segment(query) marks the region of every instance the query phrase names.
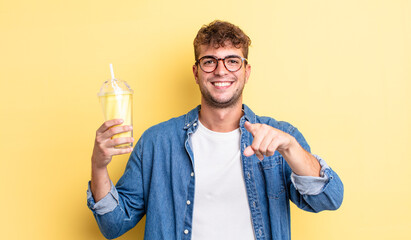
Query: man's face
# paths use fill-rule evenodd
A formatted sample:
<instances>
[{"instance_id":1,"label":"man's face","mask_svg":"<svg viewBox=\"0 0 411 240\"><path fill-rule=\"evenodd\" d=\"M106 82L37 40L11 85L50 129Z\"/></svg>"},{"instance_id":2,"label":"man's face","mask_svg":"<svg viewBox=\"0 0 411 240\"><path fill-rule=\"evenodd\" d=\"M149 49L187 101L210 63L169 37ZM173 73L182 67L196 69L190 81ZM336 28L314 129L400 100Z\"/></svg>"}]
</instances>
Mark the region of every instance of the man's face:
<instances>
[{"instance_id":1,"label":"man's face","mask_svg":"<svg viewBox=\"0 0 411 240\"><path fill-rule=\"evenodd\" d=\"M193 71L196 82L199 86L202 96L203 103L215 108L226 108L234 106L235 104L242 103L242 92L244 87L248 80L250 74L251 68L250 64L245 65L245 61L239 71L233 72L228 71L225 67L223 61L219 60L217 68L213 72L207 73L202 70L198 64L193 66ZM227 43L225 47L215 48L211 46L201 45L199 51L199 58L206 56L213 56L217 58L225 58L226 56L235 55L242 57L244 57L241 49L235 47Z\"/></svg>"}]
</instances>

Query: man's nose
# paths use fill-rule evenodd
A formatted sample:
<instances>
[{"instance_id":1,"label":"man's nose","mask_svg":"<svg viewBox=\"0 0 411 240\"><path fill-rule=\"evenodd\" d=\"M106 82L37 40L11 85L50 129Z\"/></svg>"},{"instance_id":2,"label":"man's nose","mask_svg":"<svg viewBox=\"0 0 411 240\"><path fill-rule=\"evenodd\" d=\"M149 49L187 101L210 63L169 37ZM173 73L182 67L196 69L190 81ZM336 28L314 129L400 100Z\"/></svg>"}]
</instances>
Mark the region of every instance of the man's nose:
<instances>
[{"instance_id":1,"label":"man's nose","mask_svg":"<svg viewBox=\"0 0 411 240\"><path fill-rule=\"evenodd\" d=\"M217 67L214 72L217 75L224 75L228 74L229 71L226 68L224 64L224 59L218 59L218 62Z\"/></svg>"}]
</instances>

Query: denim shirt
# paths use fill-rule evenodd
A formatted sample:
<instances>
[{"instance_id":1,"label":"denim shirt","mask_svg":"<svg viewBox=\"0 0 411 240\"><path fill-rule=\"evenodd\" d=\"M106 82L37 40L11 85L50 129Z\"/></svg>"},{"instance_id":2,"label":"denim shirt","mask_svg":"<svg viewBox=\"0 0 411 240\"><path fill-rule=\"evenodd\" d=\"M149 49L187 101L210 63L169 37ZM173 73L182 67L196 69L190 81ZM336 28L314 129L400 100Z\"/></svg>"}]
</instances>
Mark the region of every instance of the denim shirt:
<instances>
[{"instance_id":1,"label":"denim shirt","mask_svg":"<svg viewBox=\"0 0 411 240\"><path fill-rule=\"evenodd\" d=\"M110 239L118 237L133 227L146 215L145 232L145 240L191 240L193 209L195 205L195 180L193 151L190 145L190 135L197 130L200 105L185 115L172 119L154 126L145 131L136 145L130 157L123 175L118 182L103 199L95 203L89 188L87 192L87 204L92 211L100 229L104 236ZM293 173L290 167L278 151L272 156L266 157L261 161L254 155L247 158L243 153L247 146L251 145L253 137L244 127L245 122L266 124L292 135L304 149L310 152L310 148L303 136L296 128L286 122L280 122L268 117L261 117L254 114L247 106L243 105L244 114L240 120L241 140L241 157L243 173L255 237L258 240L285 240L291 238L290 223L290 200L302 209L311 212L319 212L323 210L335 210L341 205L343 197L343 185L337 174L319 157L314 155L318 159L321 166L321 177L299 176Z\"/></svg>"}]
</instances>

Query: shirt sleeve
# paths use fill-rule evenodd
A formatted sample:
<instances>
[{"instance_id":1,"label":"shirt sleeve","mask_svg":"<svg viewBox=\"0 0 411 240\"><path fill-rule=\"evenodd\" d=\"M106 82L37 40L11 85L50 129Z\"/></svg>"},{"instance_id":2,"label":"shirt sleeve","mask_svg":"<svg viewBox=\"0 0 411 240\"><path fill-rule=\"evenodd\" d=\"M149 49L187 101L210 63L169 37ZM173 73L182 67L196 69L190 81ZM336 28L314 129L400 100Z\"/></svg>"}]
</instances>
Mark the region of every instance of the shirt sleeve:
<instances>
[{"instance_id":1,"label":"shirt sleeve","mask_svg":"<svg viewBox=\"0 0 411 240\"><path fill-rule=\"evenodd\" d=\"M91 192L90 183L91 181L88 182L87 197L87 204L90 209L96 214L101 215L111 212L119 205L119 197L118 193L111 180L110 179L111 187L110 192L103 198L96 203L93 197Z\"/></svg>"},{"instance_id":2,"label":"shirt sleeve","mask_svg":"<svg viewBox=\"0 0 411 240\"><path fill-rule=\"evenodd\" d=\"M329 167L325 161L320 157L317 155L312 155L318 160L320 165L321 165L320 177L308 176L300 176L292 172L291 176L291 180L294 186L298 191L300 194L305 195L316 195L322 192L323 189L329 179L329 177L326 173L326 169L329 169Z\"/></svg>"}]
</instances>

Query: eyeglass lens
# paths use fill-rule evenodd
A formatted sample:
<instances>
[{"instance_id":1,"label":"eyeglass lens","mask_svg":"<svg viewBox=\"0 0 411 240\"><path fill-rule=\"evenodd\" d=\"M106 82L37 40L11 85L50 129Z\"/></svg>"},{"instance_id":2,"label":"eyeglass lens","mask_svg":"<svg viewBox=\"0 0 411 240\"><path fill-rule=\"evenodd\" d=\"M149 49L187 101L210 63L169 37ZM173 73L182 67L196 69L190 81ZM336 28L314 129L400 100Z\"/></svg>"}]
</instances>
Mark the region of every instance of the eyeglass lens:
<instances>
[{"instance_id":1,"label":"eyeglass lens","mask_svg":"<svg viewBox=\"0 0 411 240\"><path fill-rule=\"evenodd\" d=\"M224 65L225 66L227 70L232 72L237 71L241 68L242 64L242 60L240 57L234 56L230 56L223 59L222 58ZM219 59L212 57L205 57L200 59L199 63L202 70L209 73L214 71L217 67L218 65Z\"/></svg>"}]
</instances>

